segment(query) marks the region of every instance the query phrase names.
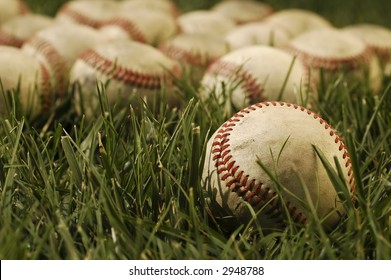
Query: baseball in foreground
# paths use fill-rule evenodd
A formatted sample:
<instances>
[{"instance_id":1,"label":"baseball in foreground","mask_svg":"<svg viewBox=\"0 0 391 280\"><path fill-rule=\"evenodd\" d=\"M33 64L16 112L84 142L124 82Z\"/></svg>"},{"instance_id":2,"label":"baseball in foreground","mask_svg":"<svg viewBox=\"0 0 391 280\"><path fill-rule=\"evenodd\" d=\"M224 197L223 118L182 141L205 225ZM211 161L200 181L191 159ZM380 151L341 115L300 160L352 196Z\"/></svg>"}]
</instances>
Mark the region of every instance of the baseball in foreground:
<instances>
[{"instance_id":1,"label":"baseball in foreground","mask_svg":"<svg viewBox=\"0 0 391 280\"><path fill-rule=\"evenodd\" d=\"M308 87L310 84L306 67L292 55L281 50L267 46L251 46L236 50L225 55L211 65L207 70L201 81L200 95L203 100L207 100L211 95L226 103L226 107L229 113L232 105L236 111L254 103L267 100L279 100L296 103L307 104L313 97L312 89Z\"/></svg>"},{"instance_id":2,"label":"baseball in foreground","mask_svg":"<svg viewBox=\"0 0 391 280\"><path fill-rule=\"evenodd\" d=\"M166 93L165 97L168 104L173 105L177 100L171 91L173 75L179 75L180 72L178 63L169 58L158 50L148 45L128 40L119 40L112 42L101 44L83 53L76 61L70 71L70 83L73 84L77 83L80 87L80 91L76 92L76 100L82 98L83 104L88 104L89 109L94 110L99 102L97 88L98 83L107 84L106 93L109 103L113 106L118 100L120 105L136 96L147 99L150 104L158 99L162 93ZM85 111L87 117L94 112Z\"/></svg>"},{"instance_id":3,"label":"baseball in foreground","mask_svg":"<svg viewBox=\"0 0 391 280\"><path fill-rule=\"evenodd\" d=\"M314 147L319 148L337 173L337 169L334 159L338 161L343 173L343 178L352 196L355 190L355 183L349 153L342 139L330 125L316 114L300 106L282 102L264 102L249 106L237 113L229 119L216 131L207 144L205 163L202 176L205 186L216 192L216 201L228 216L236 217L241 223L248 223L252 217L249 207L253 208L261 225L268 229L286 225L285 205L293 221L304 225L310 218L311 214L307 207L308 203L306 191L309 193L310 201L315 207L317 216L322 220L325 228L332 228L337 224L344 212L341 201ZM265 170L270 171L271 177ZM275 175L275 179L270 178Z\"/></svg>"}]
</instances>

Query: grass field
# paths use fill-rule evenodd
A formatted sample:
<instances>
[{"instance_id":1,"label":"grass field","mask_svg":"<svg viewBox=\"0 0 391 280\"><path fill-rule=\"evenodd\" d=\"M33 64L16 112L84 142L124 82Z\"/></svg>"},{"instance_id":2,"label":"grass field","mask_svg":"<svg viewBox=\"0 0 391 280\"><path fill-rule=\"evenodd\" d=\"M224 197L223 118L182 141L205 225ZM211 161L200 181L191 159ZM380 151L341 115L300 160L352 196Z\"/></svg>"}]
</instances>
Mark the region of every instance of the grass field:
<instances>
[{"instance_id":1,"label":"grass field","mask_svg":"<svg viewBox=\"0 0 391 280\"><path fill-rule=\"evenodd\" d=\"M320 85L318 106L321 115L343 136L350 151L357 183L357 199L355 203L346 203L347 215L333 231L326 232L315 217L304 227L290 226L284 230L265 233L260 227L241 226L234 229L227 227L224 221L214 219L207 206L208 194L202 187L200 174L203 167L205 144L211 134L229 117L215 102L201 103L195 86L187 78L178 81L182 101L180 107L173 110L162 104L150 109L140 101L138 108L107 108L103 101L102 108L108 112L93 120L81 118L75 113L70 94L66 100L56 105L51 114L31 120L21 117L16 109L0 118L0 217L0 259L307 259L391 259L391 80L386 78L379 94L374 94L358 80L348 84L341 76L331 82ZM391 5L382 1L312 1L296 0L287 5L282 1L268 1L277 9L292 7L308 8L325 16L337 26L364 21L391 27L391 19L387 14ZM63 1L26 1L35 11L53 14ZM215 1L184 1L177 1L183 11L210 7Z\"/></svg>"}]
</instances>

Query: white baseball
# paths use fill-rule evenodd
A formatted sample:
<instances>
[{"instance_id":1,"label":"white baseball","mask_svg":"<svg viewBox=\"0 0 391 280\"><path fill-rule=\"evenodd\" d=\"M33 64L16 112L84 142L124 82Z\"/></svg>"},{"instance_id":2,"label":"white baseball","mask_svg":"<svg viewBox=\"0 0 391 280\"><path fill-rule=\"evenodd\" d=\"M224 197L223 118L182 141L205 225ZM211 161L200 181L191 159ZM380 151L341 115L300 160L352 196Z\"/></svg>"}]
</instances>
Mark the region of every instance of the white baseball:
<instances>
[{"instance_id":1,"label":"white baseball","mask_svg":"<svg viewBox=\"0 0 391 280\"><path fill-rule=\"evenodd\" d=\"M172 92L172 75L179 75L179 67L177 63L166 56L158 50L148 45L128 40L119 40L99 45L94 48L87 51L80 56L74 64L70 72L70 81L71 85L77 83L80 85L80 91L77 92L77 98L81 97L84 104L88 104L88 108L85 108L87 116L92 115L98 100L97 84L108 84L105 92L110 104L114 105L117 101L121 104L137 96L147 99L148 102L154 102L159 98L161 93L164 93L168 104L174 104L178 101Z\"/></svg>"},{"instance_id":2,"label":"white baseball","mask_svg":"<svg viewBox=\"0 0 391 280\"><path fill-rule=\"evenodd\" d=\"M124 0L120 2L119 3L119 10L127 12L128 11L132 11L136 9L142 8L152 10L157 10L162 11L174 17L178 17L179 11L177 7L174 3L173 1L167 0Z\"/></svg>"},{"instance_id":3,"label":"white baseball","mask_svg":"<svg viewBox=\"0 0 391 280\"><path fill-rule=\"evenodd\" d=\"M23 2L19 0L0 0L0 24L1 24L14 17L18 15L25 14L29 12L29 9L27 5Z\"/></svg>"},{"instance_id":4,"label":"white baseball","mask_svg":"<svg viewBox=\"0 0 391 280\"><path fill-rule=\"evenodd\" d=\"M33 14L29 13L29 14L20 15L13 18L4 23L0 27L0 45L8 45L17 47L21 47L25 41L31 37L37 32L52 25L54 20L48 16L37 14Z\"/></svg>"},{"instance_id":5,"label":"white baseball","mask_svg":"<svg viewBox=\"0 0 391 280\"><path fill-rule=\"evenodd\" d=\"M44 64L47 69L48 69L53 87L61 94L66 90L66 85L68 81L69 70L77 58L86 50L104 41L105 39L99 32L91 27L83 25L70 23L67 24L63 23L46 28L38 32L25 43L22 47L22 51L35 57Z\"/></svg>"},{"instance_id":6,"label":"white baseball","mask_svg":"<svg viewBox=\"0 0 391 280\"><path fill-rule=\"evenodd\" d=\"M311 30L315 30L315 29L332 27L331 23L323 17L311 11L300 9L288 9L280 11L274 13L265 19L265 21L271 24L274 24L283 29L293 38L301 34Z\"/></svg>"},{"instance_id":7,"label":"white baseball","mask_svg":"<svg viewBox=\"0 0 391 280\"><path fill-rule=\"evenodd\" d=\"M159 49L170 58L179 62L184 70L184 72L189 72L189 76L193 79L193 81L198 83L201 79L208 65L209 65L227 53L227 47L225 42L222 38L207 34L186 34L184 33L172 38L159 46Z\"/></svg>"},{"instance_id":8,"label":"white baseball","mask_svg":"<svg viewBox=\"0 0 391 280\"><path fill-rule=\"evenodd\" d=\"M216 192L216 202L225 210L227 215L236 216L241 223L248 223L252 217L248 207L251 205L257 213L257 217L262 226L273 228L285 224L285 218L281 198L284 202L293 221L304 224L312 214L304 205L308 203L304 189L306 188L319 218L324 219L324 226L329 229L336 225L344 211L341 205L340 200L326 171L315 151L314 146L321 150L337 173L335 157L342 169L344 179L349 189L350 193L354 193L355 185L349 153L344 143L335 130L317 115L302 107L288 103L278 102L265 102L249 106L236 114L227 121L216 131L207 144L205 164L202 175L206 188L210 188ZM264 171L259 162L277 179L281 187Z\"/></svg>"},{"instance_id":9,"label":"white baseball","mask_svg":"<svg viewBox=\"0 0 391 280\"><path fill-rule=\"evenodd\" d=\"M269 24L264 22L255 22L241 25L235 28L231 31L225 36L225 40L227 43L230 50L234 50L253 45L265 45L277 47L282 47L286 45L291 39L288 33L284 29L280 28L276 25Z\"/></svg>"},{"instance_id":10,"label":"white baseball","mask_svg":"<svg viewBox=\"0 0 391 280\"><path fill-rule=\"evenodd\" d=\"M55 18L60 22L67 23L77 23L89 26L94 28L98 28L102 22L107 20L113 17L118 11L118 2L113 1L109 0L74 0L66 3L61 7L57 13Z\"/></svg>"},{"instance_id":11,"label":"white baseball","mask_svg":"<svg viewBox=\"0 0 391 280\"><path fill-rule=\"evenodd\" d=\"M117 13L115 17L103 22L99 28L103 34L109 38L118 39L128 39L152 45L157 45L163 42L177 34L179 30L176 20L170 15L159 10L151 10L143 8L139 8L132 11L126 12L124 11Z\"/></svg>"},{"instance_id":12,"label":"white baseball","mask_svg":"<svg viewBox=\"0 0 391 280\"><path fill-rule=\"evenodd\" d=\"M337 73L342 71L346 73L347 77L351 77L364 79L369 71L368 76L371 88L376 92L381 84L381 71L378 62L374 57L372 52L361 39L335 28L325 28L316 30L309 31L298 36L290 42L287 47L287 51L298 57L301 61L311 69L311 74L315 79L319 78L319 70L323 68L326 80Z\"/></svg>"},{"instance_id":13,"label":"white baseball","mask_svg":"<svg viewBox=\"0 0 391 280\"><path fill-rule=\"evenodd\" d=\"M36 59L24 53L20 49L10 46L0 46L0 77L2 88L0 95L0 113L3 113L7 110L5 104L10 103L5 101L3 97L7 96L7 92L11 92L12 94L19 93L19 99L21 103L24 114L31 116L35 116L40 113L49 110L53 100L50 89L50 84L47 71L43 65Z\"/></svg>"},{"instance_id":14,"label":"white baseball","mask_svg":"<svg viewBox=\"0 0 391 280\"><path fill-rule=\"evenodd\" d=\"M268 4L255 1L251 0L232 0L228 1L222 1L213 6L212 10L222 14L234 20L238 24L242 24L250 22L259 21L265 18L273 13L273 8Z\"/></svg>"},{"instance_id":15,"label":"white baseball","mask_svg":"<svg viewBox=\"0 0 391 280\"><path fill-rule=\"evenodd\" d=\"M226 104L229 113L230 106L234 105L235 111L254 103L266 100L275 100L280 99L284 101L298 103L305 103L311 100L310 93L307 68L299 61L295 60L294 56L281 50L267 46L251 46L236 50L225 55L215 62L210 65L201 81L201 88L200 93L202 99L206 99L213 94L219 99L223 101L223 96L226 96ZM289 77L286 82L285 88L282 87L289 73Z\"/></svg>"},{"instance_id":16,"label":"white baseball","mask_svg":"<svg viewBox=\"0 0 391 280\"><path fill-rule=\"evenodd\" d=\"M189 12L183 14L178 17L178 23L183 33L198 34L200 33L205 34L209 34L217 36L223 36L235 27L236 23L231 19L219 13L213 11L201 10L197 10Z\"/></svg>"},{"instance_id":17,"label":"white baseball","mask_svg":"<svg viewBox=\"0 0 391 280\"><path fill-rule=\"evenodd\" d=\"M391 30L385 27L377 25L371 24L366 24L357 24L344 27L342 31L353 35L361 39L375 52L379 59L382 67L386 72L385 74L390 75L391 73Z\"/></svg>"}]
</instances>

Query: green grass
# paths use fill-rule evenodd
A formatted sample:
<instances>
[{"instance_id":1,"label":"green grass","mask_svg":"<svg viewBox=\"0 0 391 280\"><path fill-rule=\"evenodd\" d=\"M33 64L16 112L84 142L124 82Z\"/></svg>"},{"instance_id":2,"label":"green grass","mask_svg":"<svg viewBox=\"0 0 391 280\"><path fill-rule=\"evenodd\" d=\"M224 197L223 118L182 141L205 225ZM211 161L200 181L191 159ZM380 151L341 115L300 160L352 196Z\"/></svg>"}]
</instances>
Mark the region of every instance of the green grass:
<instances>
[{"instance_id":1,"label":"green grass","mask_svg":"<svg viewBox=\"0 0 391 280\"><path fill-rule=\"evenodd\" d=\"M339 27L353 23L366 22L383 25L387 27L391 28L391 20L388 12L390 11L391 5L388 1L378 0L366 1L368 0L353 0L341 1L337 0L321 1L295 0L296 1L274 0L260 1L269 4L276 10L280 10L288 8L299 8L311 10L327 18L335 25ZM60 6L64 3L69 1L63 0L55 0L51 1L41 0L25 0L25 1L33 11L50 15L54 15ZM176 0L175 2L182 12L198 9L208 9L218 2L218 0L199 0L195 1L183 0Z\"/></svg>"},{"instance_id":2,"label":"green grass","mask_svg":"<svg viewBox=\"0 0 391 280\"><path fill-rule=\"evenodd\" d=\"M106 112L92 121L75 115L71 92L66 100L57 105L50 114L31 120L11 111L0 118L0 227L0 259L391 259L391 140L391 83L385 80L381 93L374 95L362 85L349 84L338 78L320 87L318 108L322 117L342 134L350 150L357 183L357 199L355 203L346 203L347 215L333 231L326 232L315 217L304 227L289 226L286 230L265 233L260 227L244 225L234 229L227 227L225 221L214 218L208 206L210 196L203 188L200 176L203 166L206 142L211 134L229 117L215 101L200 102L196 88L186 78L178 82L183 104L177 109L170 109L163 105L150 109L140 99L136 107L110 108L103 102L102 107ZM206 8L208 1L200 1ZM29 1L37 4L44 1ZM299 6L303 1L295 1ZM319 7L328 5L318 3Z\"/></svg>"}]
</instances>

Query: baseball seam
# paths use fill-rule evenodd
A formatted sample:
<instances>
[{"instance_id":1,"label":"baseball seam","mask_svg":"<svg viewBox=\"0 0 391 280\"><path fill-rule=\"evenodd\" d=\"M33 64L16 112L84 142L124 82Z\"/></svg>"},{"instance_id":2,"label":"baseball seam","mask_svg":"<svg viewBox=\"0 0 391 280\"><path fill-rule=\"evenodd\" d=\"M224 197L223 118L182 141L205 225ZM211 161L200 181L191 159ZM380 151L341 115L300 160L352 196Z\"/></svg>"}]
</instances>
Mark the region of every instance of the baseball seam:
<instances>
[{"instance_id":1,"label":"baseball seam","mask_svg":"<svg viewBox=\"0 0 391 280\"><path fill-rule=\"evenodd\" d=\"M94 19L71 8L72 7L65 6L60 9L59 14L62 14L67 16L71 18L77 22L81 24L82 24L93 27L93 28L97 28L100 26L101 22L101 21Z\"/></svg>"},{"instance_id":2,"label":"baseball seam","mask_svg":"<svg viewBox=\"0 0 391 280\"><path fill-rule=\"evenodd\" d=\"M235 77L237 82L239 78L241 88L243 89L248 100L250 104L265 100L263 94L264 90L262 86L252 74L243 67L237 65L233 63L221 61L216 61L207 69L206 73L209 75L219 75L230 78Z\"/></svg>"},{"instance_id":3,"label":"baseball seam","mask_svg":"<svg viewBox=\"0 0 391 280\"><path fill-rule=\"evenodd\" d=\"M182 61L191 65L196 66L207 66L214 62L219 58L217 57L207 55L203 55L200 53L192 53L191 51L172 45L167 44L163 44L159 49L164 53L171 58L175 60Z\"/></svg>"},{"instance_id":4,"label":"baseball seam","mask_svg":"<svg viewBox=\"0 0 391 280\"><path fill-rule=\"evenodd\" d=\"M23 44L25 40L19 38L3 30L4 31L0 31L0 45L4 45L13 46L20 48Z\"/></svg>"},{"instance_id":5,"label":"baseball seam","mask_svg":"<svg viewBox=\"0 0 391 280\"><path fill-rule=\"evenodd\" d=\"M391 59L391 46L389 47L372 44L368 44L369 48L370 47L374 54L376 54L379 58L383 60L388 61Z\"/></svg>"},{"instance_id":6,"label":"baseball seam","mask_svg":"<svg viewBox=\"0 0 391 280\"><path fill-rule=\"evenodd\" d=\"M54 48L50 42L42 38L36 37L31 38L33 39L28 40L26 44L32 48L38 53L42 55L48 64L54 76L55 82L59 84L57 86L60 92L64 92L66 87L66 80L65 76L67 72L68 66L62 55Z\"/></svg>"},{"instance_id":7,"label":"baseball seam","mask_svg":"<svg viewBox=\"0 0 391 280\"><path fill-rule=\"evenodd\" d=\"M51 89L50 76L49 72L45 66L41 63L40 62L41 74L41 86L42 102L42 111L44 112L48 112L53 103L51 96Z\"/></svg>"},{"instance_id":8,"label":"baseball seam","mask_svg":"<svg viewBox=\"0 0 391 280\"><path fill-rule=\"evenodd\" d=\"M212 160L214 161L220 181L225 182L225 186L249 203L253 206L263 206L277 196L276 192L265 186L255 178L250 178L250 175L246 174L236 162L231 153L230 146L230 138L231 134L238 122L248 114L261 108L271 106L285 106L290 107L312 116L316 120L329 132L330 137L335 137L334 142L339 145L338 149L343 152L343 159L345 162L345 166L348 170L349 184L351 193L355 193L355 183L351 163L350 156L342 139L330 125L318 115L300 106L294 104L282 102L264 102L257 103L246 108L237 113L225 122L218 131L212 143ZM290 201L286 201L287 208L293 220L296 222L306 224L306 216L298 210ZM270 204L270 209L265 213L274 219L282 219L283 216L277 202Z\"/></svg>"},{"instance_id":9,"label":"baseball seam","mask_svg":"<svg viewBox=\"0 0 391 280\"><path fill-rule=\"evenodd\" d=\"M139 29L135 23L130 20L126 19L118 18L114 18L103 22L98 26L101 28L107 26L113 25L119 27L127 33L130 38L136 41L144 43L148 43L146 37Z\"/></svg>"},{"instance_id":10,"label":"baseball seam","mask_svg":"<svg viewBox=\"0 0 391 280\"><path fill-rule=\"evenodd\" d=\"M104 57L93 50L88 50L79 57L82 61L91 67L110 77L115 80L124 82L125 84L132 85L138 88L143 88L152 90L161 89L162 85L162 80L167 77L163 74L158 74L144 73L120 66L115 63L109 59ZM177 69L173 69L174 74Z\"/></svg>"},{"instance_id":11,"label":"baseball seam","mask_svg":"<svg viewBox=\"0 0 391 280\"><path fill-rule=\"evenodd\" d=\"M170 14L175 18L179 18L177 17L181 14L180 13L176 5L172 4L170 8L171 12L170 10Z\"/></svg>"},{"instance_id":12,"label":"baseball seam","mask_svg":"<svg viewBox=\"0 0 391 280\"><path fill-rule=\"evenodd\" d=\"M19 13L21 14L25 14L30 12L30 7L29 9L28 5L21 1L17 1L19 2Z\"/></svg>"}]
</instances>

